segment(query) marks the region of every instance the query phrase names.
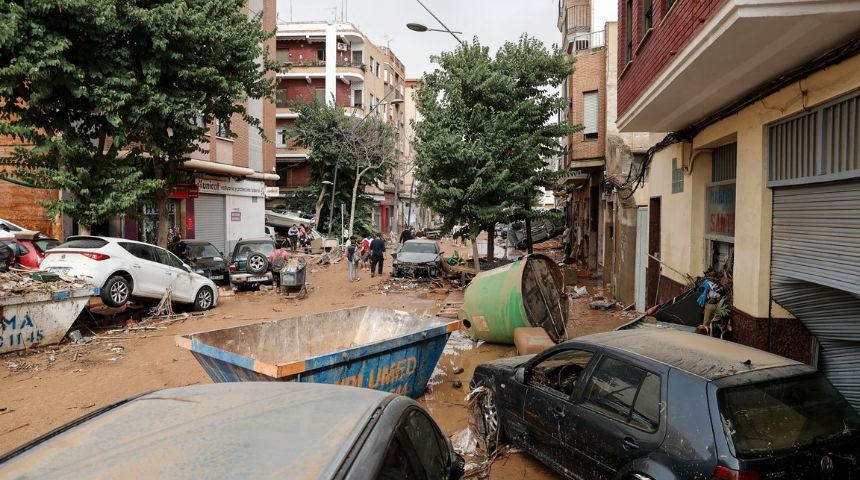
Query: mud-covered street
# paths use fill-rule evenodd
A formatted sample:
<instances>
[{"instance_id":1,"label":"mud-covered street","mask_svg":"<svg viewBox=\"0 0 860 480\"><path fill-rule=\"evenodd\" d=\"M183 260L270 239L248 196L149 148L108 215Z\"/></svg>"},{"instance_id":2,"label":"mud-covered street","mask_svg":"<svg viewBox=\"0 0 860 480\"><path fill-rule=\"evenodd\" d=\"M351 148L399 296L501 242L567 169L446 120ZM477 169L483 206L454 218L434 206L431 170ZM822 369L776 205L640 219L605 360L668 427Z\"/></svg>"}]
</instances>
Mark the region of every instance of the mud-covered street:
<instances>
[{"instance_id":1,"label":"mud-covered street","mask_svg":"<svg viewBox=\"0 0 860 480\"><path fill-rule=\"evenodd\" d=\"M0 403L0 451L6 451L96 409L139 393L166 388L212 382L190 353L175 346L174 337L179 335L364 305L394 308L421 314L436 315L445 303L462 296L462 290L443 288L430 283L391 278L387 275L372 278L363 271L361 282L347 282L346 265L342 262L334 265L310 267L308 282L311 292L304 300L286 300L269 290L236 293L223 290L219 306L201 315L193 315L170 322L151 320L128 329L101 318L102 328L82 328L83 335L93 338L88 344L63 344L0 356L0 389L3 393ZM449 436L467 427L466 393L474 369L480 362L516 355L513 345L497 345L473 341L461 332L454 332L420 401ZM632 313L588 310L585 297L571 300L569 330L572 337L613 328L631 319ZM498 457L492 466L492 478L556 478L555 474L525 453L513 451ZM596 282L585 280L589 293L600 293Z\"/></svg>"}]
</instances>

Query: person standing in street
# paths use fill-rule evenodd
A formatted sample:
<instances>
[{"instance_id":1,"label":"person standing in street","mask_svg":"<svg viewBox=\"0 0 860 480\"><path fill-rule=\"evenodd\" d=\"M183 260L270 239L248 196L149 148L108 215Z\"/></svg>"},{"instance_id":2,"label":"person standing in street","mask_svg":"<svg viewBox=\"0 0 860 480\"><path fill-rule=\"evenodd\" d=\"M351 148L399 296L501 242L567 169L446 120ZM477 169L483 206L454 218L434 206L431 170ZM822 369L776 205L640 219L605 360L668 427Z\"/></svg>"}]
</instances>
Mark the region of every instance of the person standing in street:
<instances>
[{"instance_id":1,"label":"person standing in street","mask_svg":"<svg viewBox=\"0 0 860 480\"><path fill-rule=\"evenodd\" d=\"M407 226L402 232L400 236L399 241L401 245L405 243L407 241L413 238L412 235L411 231Z\"/></svg>"},{"instance_id":2,"label":"person standing in street","mask_svg":"<svg viewBox=\"0 0 860 480\"><path fill-rule=\"evenodd\" d=\"M297 247L299 233L299 229L295 223L288 229L288 235L290 242L291 249L294 253L296 251Z\"/></svg>"},{"instance_id":3,"label":"person standing in street","mask_svg":"<svg viewBox=\"0 0 860 480\"><path fill-rule=\"evenodd\" d=\"M284 268L289 257L289 252L278 245L276 249L269 253L268 258L269 264L270 264L273 277L273 284L276 288L280 286L280 271Z\"/></svg>"},{"instance_id":4,"label":"person standing in street","mask_svg":"<svg viewBox=\"0 0 860 480\"><path fill-rule=\"evenodd\" d=\"M371 277L374 277L376 274L381 275L383 270L384 256L385 249L386 247L385 242L381 237L381 233L376 233L374 240L370 244L371 256L370 261Z\"/></svg>"},{"instance_id":5,"label":"person standing in street","mask_svg":"<svg viewBox=\"0 0 860 480\"><path fill-rule=\"evenodd\" d=\"M348 272L348 278L350 282L359 281L360 279L356 269L359 257L355 237L350 237L347 242L347 250Z\"/></svg>"},{"instance_id":6,"label":"person standing in street","mask_svg":"<svg viewBox=\"0 0 860 480\"><path fill-rule=\"evenodd\" d=\"M298 231L298 242L304 252L307 253L307 231L304 224L300 224Z\"/></svg>"},{"instance_id":7,"label":"person standing in street","mask_svg":"<svg viewBox=\"0 0 860 480\"><path fill-rule=\"evenodd\" d=\"M455 247L459 246L459 234L460 228L461 228L459 224L452 226L451 234L453 242Z\"/></svg>"},{"instance_id":8,"label":"person standing in street","mask_svg":"<svg viewBox=\"0 0 860 480\"><path fill-rule=\"evenodd\" d=\"M365 237L361 242L359 252L361 264L361 270L369 270L370 250L370 246L371 240L369 237Z\"/></svg>"}]
</instances>

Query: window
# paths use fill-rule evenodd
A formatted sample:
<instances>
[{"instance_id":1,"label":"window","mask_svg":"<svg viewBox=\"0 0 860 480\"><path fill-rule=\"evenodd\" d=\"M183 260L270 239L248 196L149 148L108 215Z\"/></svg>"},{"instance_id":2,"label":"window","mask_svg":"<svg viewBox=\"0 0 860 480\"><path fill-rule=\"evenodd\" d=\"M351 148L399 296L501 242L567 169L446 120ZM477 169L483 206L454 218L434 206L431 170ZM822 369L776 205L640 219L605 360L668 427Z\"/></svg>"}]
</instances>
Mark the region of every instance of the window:
<instances>
[{"instance_id":1,"label":"window","mask_svg":"<svg viewBox=\"0 0 860 480\"><path fill-rule=\"evenodd\" d=\"M385 458L382 466L376 477L377 480L397 480L418 479L419 477L415 472L401 443L397 436L393 436L386 449Z\"/></svg>"},{"instance_id":2,"label":"window","mask_svg":"<svg viewBox=\"0 0 860 480\"><path fill-rule=\"evenodd\" d=\"M733 251L735 220L736 194L737 143L732 143L714 149L712 156L711 181L706 188L706 236L708 240L708 265L716 270L722 269L733 260Z\"/></svg>"},{"instance_id":3,"label":"window","mask_svg":"<svg viewBox=\"0 0 860 480\"><path fill-rule=\"evenodd\" d=\"M537 386L547 388L559 393L565 397L570 397L576 388L579 378L594 354L581 350L572 349L560 352L536 364L528 374L527 383Z\"/></svg>"},{"instance_id":4,"label":"window","mask_svg":"<svg viewBox=\"0 0 860 480\"><path fill-rule=\"evenodd\" d=\"M171 253L161 248L149 247L154 250L159 262L164 265L169 266L174 268L183 269L183 262Z\"/></svg>"},{"instance_id":5,"label":"window","mask_svg":"<svg viewBox=\"0 0 860 480\"><path fill-rule=\"evenodd\" d=\"M678 166L677 158L672 158L672 194L684 192L684 173L683 168Z\"/></svg>"},{"instance_id":6,"label":"window","mask_svg":"<svg viewBox=\"0 0 860 480\"><path fill-rule=\"evenodd\" d=\"M290 49L277 49L276 52L276 59L278 63L282 64L286 64L290 62Z\"/></svg>"},{"instance_id":7,"label":"window","mask_svg":"<svg viewBox=\"0 0 860 480\"><path fill-rule=\"evenodd\" d=\"M583 92L583 128L584 139L589 140L594 140L598 138L598 91Z\"/></svg>"},{"instance_id":8,"label":"window","mask_svg":"<svg viewBox=\"0 0 860 480\"><path fill-rule=\"evenodd\" d=\"M437 429L424 414L416 410L411 410L403 421L402 428L412 445L423 468L425 477L429 479L444 478L446 473L446 467L448 460L443 452L445 451L442 447Z\"/></svg>"},{"instance_id":9,"label":"window","mask_svg":"<svg viewBox=\"0 0 860 480\"><path fill-rule=\"evenodd\" d=\"M216 137L229 138L231 137L231 133L228 122L225 122L221 120L216 120Z\"/></svg>"},{"instance_id":10,"label":"window","mask_svg":"<svg viewBox=\"0 0 860 480\"><path fill-rule=\"evenodd\" d=\"M374 107L376 102L375 98L373 94L370 94L369 100L370 99L368 107L373 108Z\"/></svg>"},{"instance_id":11,"label":"window","mask_svg":"<svg viewBox=\"0 0 860 480\"><path fill-rule=\"evenodd\" d=\"M376 63L374 58L371 55L369 62L370 73L371 72L372 74Z\"/></svg>"},{"instance_id":12,"label":"window","mask_svg":"<svg viewBox=\"0 0 860 480\"><path fill-rule=\"evenodd\" d=\"M611 357L604 357L599 363L586 388L585 406L618 421L626 423L638 429L648 432L656 432L660 424L661 396L661 383L659 375Z\"/></svg>"},{"instance_id":13,"label":"window","mask_svg":"<svg viewBox=\"0 0 860 480\"><path fill-rule=\"evenodd\" d=\"M288 92L287 88L283 87L276 90L275 103L277 107L288 107Z\"/></svg>"},{"instance_id":14,"label":"window","mask_svg":"<svg viewBox=\"0 0 860 480\"><path fill-rule=\"evenodd\" d=\"M153 251L147 246L142 244L136 243L120 243L120 247L121 246L131 254L136 257L145 260L154 262L158 261Z\"/></svg>"},{"instance_id":15,"label":"window","mask_svg":"<svg viewBox=\"0 0 860 480\"><path fill-rule=\"evenodd\" d=\"M323 88L316 88L315 91L316 100L321 103L325 103L326 101L326 96L325 89Z\"/></svg>"},{"instance_id":16,"label":"window","mask_svg":"<svg viewBox=\"0 0 860 480\"><path fill-rule=\"evenodd\" d=\"M363 52L361 50L355 51L356 50L352 51L352 65L357 66L361 65L363 61L363 55L362 57Z\"/></svg>"},{"instance_id":17,"label":"window","mask_svg":"<svg viewBox=\"0 0 860 480\"><path fill-rule=\"evenodd\" d=\"M363 90L359 89L353 91L353 107L357 107L359 108L363 106Z\"/></svg>"},{"instance_id":18,"label":"window","mask_svg":"<svg viewBox=\"0 0 860 480\"><path fill-rule=\"evenodd\" d=\"M317 60L323 63L326 59L326 52L324 48L319 48L321 49L317 49Z\"/></svg>"},{"instance_id":19,"label":"window","mask_svg":"<svg viewBox=\"0 0 860 480\"><path fill-rule=\"evenodd\" d=\"M632 62L633 58L633 20L634 22L633 13L633 0L626 0L625 17L625 64Z\"/></svg>"},{"instance_id":20,"label":"window","mask_svg":"<svg viewBox=\"0 0 860 480\"><path fill-rule=\"evenodd\" d=\"M653 4L652 0L643 0L642 5L642 31L643 37L653 26Z\"/></svg>"},{"instance_id":21,"label":"window","mask_svg":"<svg viewBox=\"0 0 860 480\"><path fill-rule=\"evenodd\" d=\"M665 0L665 7L664 12L668 12L671 9L675 2L675 0Z\"/></svg>"},{"instance_id":22,"label":"window","mask_svg":"<svg viewBox=\"0 0 860 480\"><path fill-rule=\"evenodd\" d=\"M276 131L276 147L287 147L289 140L289 130L286 128L277 128Z\"/></svg>"}]
</instances>

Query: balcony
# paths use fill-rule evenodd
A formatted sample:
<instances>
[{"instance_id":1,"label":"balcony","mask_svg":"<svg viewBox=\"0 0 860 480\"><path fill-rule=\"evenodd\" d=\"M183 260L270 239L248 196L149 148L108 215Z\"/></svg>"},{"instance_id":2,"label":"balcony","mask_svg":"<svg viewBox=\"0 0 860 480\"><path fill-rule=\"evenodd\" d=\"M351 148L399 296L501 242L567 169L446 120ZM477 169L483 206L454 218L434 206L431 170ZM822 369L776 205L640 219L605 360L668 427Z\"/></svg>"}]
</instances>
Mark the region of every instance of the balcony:
<instances>
[{"instance_id":1,"label":"balcony","mask_svg":"<svg viewBox=\"0 0 860 480\"><path fill-rule=\"evenodd\" d=\"M568 7L564 12L564 15L559 18L559 30L566 36L576 32L589 32L591 29L591 5L577 5Z\"/></svg>"},{"instance_id":2,"label":"balcony","mask_svg":"<svg viewBox=\"0 0 860 480\"><path fill-rule=\"evenodd\" d=\"M566 48L568 54L573 54L582 51L596 48L605 47L605 31L599 31L597 32L579 32L571 34L567 37Z\"/></svg>"},{"instance_id":3,"label":"balcony","mask_svg":"<svg viewBox=\"0 0 860 480\"><path fill-rule=\"evenodd\" d=\"M860 18L860 2L840 0L798 1L770 0L727 0L678 51L667 52L672 57L641 91L637 89L635 99L623 111L619 111L618 126L623 131L645 131L660 132L677 131L701 121L712 114L759 89L765 84L856 37ZM623 91L625 82L632 86L636 72L645 67L639 64L661 60L648 52L659 51L658 45L666 43L673 31L658 25L619 80L619 92ZM688 14L683 10L689 4L679 3L673 10L675 15Z\"/></svg>"}]
</instances>

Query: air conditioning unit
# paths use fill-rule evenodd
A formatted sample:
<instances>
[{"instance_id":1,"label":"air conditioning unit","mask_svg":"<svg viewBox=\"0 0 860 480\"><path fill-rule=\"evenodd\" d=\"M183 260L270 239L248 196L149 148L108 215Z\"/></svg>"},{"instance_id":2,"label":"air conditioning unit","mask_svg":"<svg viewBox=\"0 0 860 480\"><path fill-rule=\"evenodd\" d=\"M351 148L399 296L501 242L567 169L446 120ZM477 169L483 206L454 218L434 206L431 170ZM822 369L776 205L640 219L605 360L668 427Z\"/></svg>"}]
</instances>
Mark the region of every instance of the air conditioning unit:
<instances>
[{"instance_id":1,"label":"air conditioning unit","mask_svg":"<svg viewBox=\"0 0 860 480\"><path fill-rule=\"evenodd\" d=\"M338 42L337 45L337 50L340 51L347 51L348 49L348 47L346 43Z\"/></svg>"}]
</instances>

